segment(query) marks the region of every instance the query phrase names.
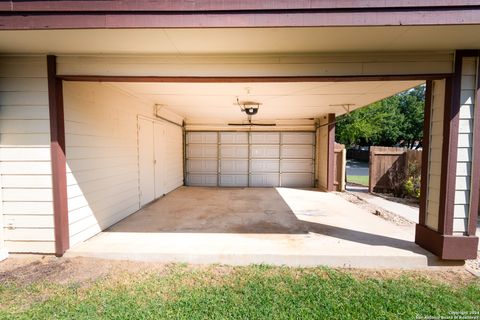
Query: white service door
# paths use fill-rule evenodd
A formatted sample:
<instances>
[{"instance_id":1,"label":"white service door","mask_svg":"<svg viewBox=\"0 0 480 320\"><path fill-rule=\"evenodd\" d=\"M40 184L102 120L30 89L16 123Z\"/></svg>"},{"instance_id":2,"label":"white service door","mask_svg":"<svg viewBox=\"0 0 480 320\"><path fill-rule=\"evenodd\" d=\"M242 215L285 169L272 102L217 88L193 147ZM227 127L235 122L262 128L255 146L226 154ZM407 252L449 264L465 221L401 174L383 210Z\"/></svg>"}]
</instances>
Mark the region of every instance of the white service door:
<instances>
[{"instance_id":1,"label":"white service door","mask_svg":"<svg viewBox=\"0 0 480 320\"><path fill-rule=\"evenodd\" d=\"M165 167L164 171L165 175L164 186L164 195L184 184L184 171L183 166L184 162L183 135L183 131L181 127L168 123L164 123L165 129L165 152L163 152L163 159L165 163Z\"/></svg>"},{"instance_id":2,"label":"white service door","mask_svg":"<svg viewBox=\"0 0 480 320\"><path fill-rule=\"evenodd\" d=\"M154 153L155 149L154 140L154 126L153 121L139 118L138 136L139 152L139 173L140 195L140 205L142 206L154 200L155 198L155 167L154 160L155 158Z\"/></svg>"},{"instance_id":3,"label":"white service door","mask_svg":"<svg viewBox=\"0 0 480 320\"><path fill-rule=\"evenodd\" d=\"M154 124L154 155L155 189L155 198L158 198L162 196L167 193L165 186L166 176L166 150L167 152L166 144L165 125L156 121Z\"/></svg>"}]
</instances>

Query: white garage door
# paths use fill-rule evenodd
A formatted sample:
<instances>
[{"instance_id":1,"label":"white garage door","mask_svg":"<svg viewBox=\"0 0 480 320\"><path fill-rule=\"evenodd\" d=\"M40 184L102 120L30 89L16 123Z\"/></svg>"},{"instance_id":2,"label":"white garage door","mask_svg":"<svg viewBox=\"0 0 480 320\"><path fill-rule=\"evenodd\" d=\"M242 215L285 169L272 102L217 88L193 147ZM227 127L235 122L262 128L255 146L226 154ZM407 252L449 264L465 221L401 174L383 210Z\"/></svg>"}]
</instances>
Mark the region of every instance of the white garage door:
<instances>
[{"instance_id":1,"label":"white garage door","mask_svg":"<svg viewBox=\"0 0 480 320\"><path fill-rule=\"evenodd\" d=\"M187 185L194 186L253 187L274 187L278 186L291 187L314 187L314 170L315 138L313 132L188 132L186 141L187 159Z\"/></svg>"}]
</instances>

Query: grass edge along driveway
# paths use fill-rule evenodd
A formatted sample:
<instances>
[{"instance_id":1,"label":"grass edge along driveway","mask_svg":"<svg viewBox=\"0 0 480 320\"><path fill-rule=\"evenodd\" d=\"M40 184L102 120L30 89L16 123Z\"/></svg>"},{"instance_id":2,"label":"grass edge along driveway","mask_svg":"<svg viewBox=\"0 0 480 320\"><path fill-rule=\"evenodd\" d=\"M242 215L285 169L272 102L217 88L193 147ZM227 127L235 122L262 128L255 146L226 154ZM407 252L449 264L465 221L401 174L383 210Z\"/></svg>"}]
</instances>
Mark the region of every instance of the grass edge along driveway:
<instances>
[{"instance_id":1,"label":"grass edge along driveway","mask_svg":"<svg viewBox=\"0 0 480 320\"><path fill-rule=\"evenodd\" d=\"M322 267L314 268L295 268L258 265L239 267L213 266L194 268L178 264L169 266L162 271L129 272L112 273L91 281L60 283L41 281L21 284L7 280L0 283L0 319L370 319L412 319L447 316L455 312L474 314L480 312L480 282L475 280L464 283L450 284L420 276L422 272L402 272L392 277L379 277L375 274L359 276L347 270L336 270Z\"/></svg>"}]
</instances>

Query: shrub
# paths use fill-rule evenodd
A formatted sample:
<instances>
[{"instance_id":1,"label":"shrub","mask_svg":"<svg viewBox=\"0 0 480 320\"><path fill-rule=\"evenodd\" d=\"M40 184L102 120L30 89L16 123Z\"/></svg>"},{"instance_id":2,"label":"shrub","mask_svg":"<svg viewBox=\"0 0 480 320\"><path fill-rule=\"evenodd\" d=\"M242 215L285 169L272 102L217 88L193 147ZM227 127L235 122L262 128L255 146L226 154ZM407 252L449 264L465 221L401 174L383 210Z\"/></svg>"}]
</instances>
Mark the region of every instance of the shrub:
<instances>
[{"instance_id":1,"label":"shrub","mask_svg":"<svg viewBox=\"0 0 480 320\"><path fill-rule=\"evenodd\" d=\"M403 185L405 193L409 196L418 199L420 198L421 178L421 174L419 168L419 167L416 161L415 161L408 164L408 170L406 179L404 181Z\"/></svg>"}]
</instances>

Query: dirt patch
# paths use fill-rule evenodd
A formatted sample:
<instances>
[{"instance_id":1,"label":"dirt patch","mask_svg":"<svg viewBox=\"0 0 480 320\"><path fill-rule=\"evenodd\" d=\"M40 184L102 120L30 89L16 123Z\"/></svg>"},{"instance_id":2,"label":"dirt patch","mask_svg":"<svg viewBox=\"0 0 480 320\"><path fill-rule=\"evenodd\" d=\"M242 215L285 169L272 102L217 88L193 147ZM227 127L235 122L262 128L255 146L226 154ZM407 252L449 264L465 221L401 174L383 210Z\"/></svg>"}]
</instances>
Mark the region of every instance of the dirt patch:
<instances>
[{"instance_id":1,"label":"dirt patch","mask_svg":"<svg viewBox=\"0 0 480 320\"><path fill-rule=\"evenodd\" d=\"M345 199L350 202L355 204L361 208L388 221L390 221L396 224L401 226L410 225L414 224L414 223L406 219L391 212L369 203L357 196L352 193L348 192L335 192L335 194Z\"/></svg>"},{"instance_id":2,"label":"dirt patch","mask_svg":"<svg viewBox=\"0 0 480 320\"><path fill-rule=\"evenodd\" d=\"M376 196L381 197L389 201L396 202L402 204L403 204L414 207L419 208L419 200L414 198L404 197L406 198L401 198L393 196L393 194L388 194L376 193L372 193Z\"/></svg>"},{"instance_id":3,"label":"dirt patch","mask_svg":"<svg viewBox=\"0 0 480 320\"><path fill-rule=\"evenodd\" d=\"M87 258L59 258L52 256L26 256L18 255L8 259L0 263L0 283L11 282L21 285L27 285L36 282L43 281L62 284L71 283L83 283L90 282L114 273L130 272L135 273L147 271L160 271L165 269L166 264L156 264L143 262L123 261L117 261Z\"/></svg>"},{"instance_id":4,"label":"dirt patch","mask_svg":"<svg viewBox=\"0 0 480 320\"><path fill-rule=\"evenodd\" d=\"M418 279L427 279L434 282L438 282L451 285L456 287L458 286L462 286L475 281L479 281L478 278L461 267L448 268L440 270L437 269L433 270L408 270L386 269L374 269L370 270L362 269L337 269L338 271L347 272L357 279L362 280L371 278L378 279L397 279L406 276L413 280Z\"/></svg>"},{"instance_id":5,"label":"dirt patch","mask_svg":"<svg viewBox=\"0 0 480 320\"><path fill-rule=\"evenodd\" d=\"M51 256L23 256L19 255L8 259L0 263L0 284L10 282L19 285L26 285L38 282L44 282L61 284L80 283L83 287L100 278L108 277L115 279L121 278L128 274L136 276L147 273L165 274L172 270L172 266L177 266L188 271L207 271L213 282L221 282L223 277L241 268L221 265L178 265L150 262L122 261L87 258L58 258ZM359 279L373 278L378 279L394 279L404 276L423 278L456 286L480 280L462 267L450 268L446 267L441 269L425 270L371 269L347 269L337 268L338 271L346 272Z\"/></svg>"},{"instance_id":6,"label":"dirt patch","mask_svg":"<svg viewBox=\"0 0 480 320\"><path fill-rule=\"evenodd\" d=\"M480 249L477 254L477 259L471 260L467 260L466 263L466 267L472 272L480 277Z\"/></svg>"}]
</instances>

